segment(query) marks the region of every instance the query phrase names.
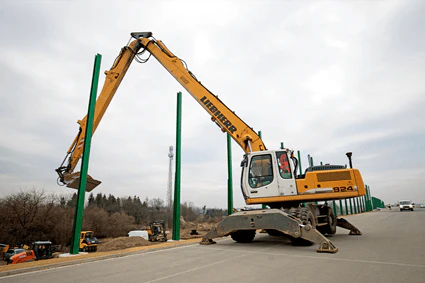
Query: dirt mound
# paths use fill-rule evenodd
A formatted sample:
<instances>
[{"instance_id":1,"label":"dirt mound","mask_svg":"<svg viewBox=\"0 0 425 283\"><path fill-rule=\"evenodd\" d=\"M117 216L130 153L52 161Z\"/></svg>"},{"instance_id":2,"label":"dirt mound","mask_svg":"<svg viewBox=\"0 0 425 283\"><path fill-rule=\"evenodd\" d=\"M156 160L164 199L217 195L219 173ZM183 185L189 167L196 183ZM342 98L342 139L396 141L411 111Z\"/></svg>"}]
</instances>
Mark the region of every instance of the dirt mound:
<instances>
[{"instance_id":1,"label":"dirt mound","mask_svg":"<svg viewBox=\"0 0 425 283\"><path fill-rule=\"evenodd\" d=\"M148 241L141 237L120 237L99 244L98 247L98 251L102 252L107 251L119 250L124 249L141 246L147 246L152 244Z\"/></svg>"}]
</instances>

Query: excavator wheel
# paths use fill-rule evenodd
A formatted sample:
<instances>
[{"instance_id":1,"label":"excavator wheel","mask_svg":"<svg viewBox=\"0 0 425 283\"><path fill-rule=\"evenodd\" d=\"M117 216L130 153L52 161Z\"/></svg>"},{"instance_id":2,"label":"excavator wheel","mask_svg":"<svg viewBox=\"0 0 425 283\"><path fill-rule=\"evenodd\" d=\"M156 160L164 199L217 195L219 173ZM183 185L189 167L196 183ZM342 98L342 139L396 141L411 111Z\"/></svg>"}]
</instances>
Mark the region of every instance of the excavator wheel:
<instances>
[{"instance_id":1,"label":"excavator wheel","mask_svg":"<svg viewBox=\"0 0 425 283\"><path fill-rule=\"evenodd\" d=\"M255 236L256 232L255 230L239 230L231 234L231 238L235 241L241 243L248 243L252 242Z\"/></svg>"},{"instance_id":2,"label":"excavator wheel","mask_svg":"<svg viewBox=\"0 0 425 283\"><path fill-rule=\"evenodd\" d=\"M292 207L289 211L292 216L296 217L301 220L302 224L307 225L305 224L310 224L315 230L316 226L316 223L315 218L310 208L306 207L302 207L297 209L293 208ZM297 246L310 246L314 244L313 242L301 238L297 238L291 237L290 238L292 245Z\"/></svg>"},{"instance_id":3,"label":"excavator wheel","mask_svg":"<svg viewBox=\"0 0 425 283\"><path fill-rule=\"evenodd\" d=\"M332 235L336 233L337 220L333 211L332 208L328 207L324 207L328 210L322 213L327 215L327 224L323 226L319 226L318 225L317 230L323 234L325 234Z\"/></svg>"}]
</instances>

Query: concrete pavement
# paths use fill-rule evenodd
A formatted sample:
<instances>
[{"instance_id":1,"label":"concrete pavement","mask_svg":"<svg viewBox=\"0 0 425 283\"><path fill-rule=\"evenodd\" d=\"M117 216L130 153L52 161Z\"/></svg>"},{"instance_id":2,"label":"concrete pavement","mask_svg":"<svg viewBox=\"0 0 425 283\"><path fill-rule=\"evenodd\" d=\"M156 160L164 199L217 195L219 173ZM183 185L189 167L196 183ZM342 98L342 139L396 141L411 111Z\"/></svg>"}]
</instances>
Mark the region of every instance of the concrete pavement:
<instances>
[{"instance_id":1,"label":"concrete pavement","mask_svg":"<svg viewBox=\"0 0 425 283\"><path fill-rule=\"evenodd\" d=\"M230 237L219 241L216 245L204 246L196 244L162 250L145 252L114 258L9 276L1 277L0 282L24 282L41 283L58 281L63 282L144 282L148 283L155 282L271 282L425 282L425 225L425 209L416 208L414 212L393 210L385 210L350 216L347 219L363 232L363 236L349 236L347 230L340 229L330 240L340 249L337 254L326 254L316 253L317 245L306 247L292 246L288 240L283 237L274 237L258 233L253 243L245 244L233 242Z\"/></svg>"}]
</instances>

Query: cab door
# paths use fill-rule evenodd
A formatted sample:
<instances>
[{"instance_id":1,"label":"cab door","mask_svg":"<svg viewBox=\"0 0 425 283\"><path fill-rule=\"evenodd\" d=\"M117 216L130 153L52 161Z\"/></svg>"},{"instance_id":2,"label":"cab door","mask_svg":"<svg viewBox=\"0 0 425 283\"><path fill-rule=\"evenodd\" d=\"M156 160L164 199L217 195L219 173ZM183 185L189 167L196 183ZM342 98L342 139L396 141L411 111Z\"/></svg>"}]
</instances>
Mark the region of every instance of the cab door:
<instances>
[{"instance_id":1,"label":"cab door","mask_svg":"<svg viewBox=\"0 0 425 283\"><path fill-rule=\"evenodd\" d=\"M259 153L255 153L247 160L242 177L243 178L242 182L245 195L249 198L260 198L277 196L280 194L279 189L278 182L276 174L276 170L274 169L275 159L273 152L264 152Z\"/></svg>"},{"instance_id":2,"label":"cab door","mask_svg":"<svg viewBox=\"0 0 425 283\"><path fill-rule=\"evenodd\" d=\"M298 195L295 179L293 173L294 170L292 160L291 162L286 151L276 151L275 154L276 164L275 168L276 168L277 181L280 194L285 196L292 195Z\"/></svg>"}]
</instances>

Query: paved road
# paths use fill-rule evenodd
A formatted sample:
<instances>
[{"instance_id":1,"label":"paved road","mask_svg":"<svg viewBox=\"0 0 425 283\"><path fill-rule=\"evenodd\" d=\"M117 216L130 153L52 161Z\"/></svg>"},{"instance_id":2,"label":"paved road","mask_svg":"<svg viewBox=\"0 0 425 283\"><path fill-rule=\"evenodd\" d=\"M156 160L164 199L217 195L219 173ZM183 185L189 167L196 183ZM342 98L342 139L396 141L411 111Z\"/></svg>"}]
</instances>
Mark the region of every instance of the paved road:
<instances>
[{"instance_id":1,"label":"paved road","mask_svg":"<svg viewBox=\"0 0 425 283\"><path fill-rule=\"evenodd\" d=\"M316 254L317 245L310 247L294 247L284 238L258 234L253 243L247 244L236 243L226 238L211 246L192 245L88 263L5 277L0 278L0 283L29 282L34 283L57 282L99 282L103 283L116 282L159 282L163 283L180 282L204 282L208 283L215 282L327 282L425 282L425 220L425 209L417 209L413 212L408 211L400 212L394 209L390 211L386 210L346 217L363 232L363 236L348 236L347 230L340 229L330 240L340 249L337 254Z\"/></svg>"}]
</instances>

